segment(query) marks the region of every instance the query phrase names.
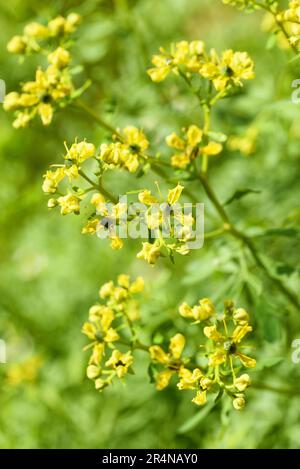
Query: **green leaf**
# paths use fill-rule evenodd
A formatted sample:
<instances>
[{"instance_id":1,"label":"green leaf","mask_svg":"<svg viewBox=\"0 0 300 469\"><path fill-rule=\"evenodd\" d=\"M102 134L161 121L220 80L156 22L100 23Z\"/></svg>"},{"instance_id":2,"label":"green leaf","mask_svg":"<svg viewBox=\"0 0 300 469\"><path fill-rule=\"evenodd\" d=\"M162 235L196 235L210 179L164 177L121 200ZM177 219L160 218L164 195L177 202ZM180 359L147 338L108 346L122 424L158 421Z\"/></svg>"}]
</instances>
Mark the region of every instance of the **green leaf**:
<instances>
[{"instance_id":1,"label":"green leaf","mask_svg":"<svg viewBox=\"0 0 300 469\"><path fill-rule=\"evenodd\" d=\"M177 430L177 434L183 434L188 432L195 428L203 419L207 417L207 416L216 405L216 404L213 400L213 402L207 404L193 416L189 419Z\"/></svg>"},{"instance_id":2,"label":"green leaf","mask_svg":"<svg viewBox=\"0 0 300 469\"><path fill-rule=\"evenodd\" d=\"M265 357L267 358L259 359L259 361L258 361L254 371L260 371L266 368L270 368L282 362L285 358L283 357Z\"/></svg>"},{"instance_id":3,"label":"green leaf","mask_svg":"<svg viewBox=\"0 0 300 469\"><path fill-rule=\"evenodd\" d=\"M155 376L154 378L155 374L156 368L154 364L152 363L150 363L147 372L148 370L148 374L150 381L150 383L155 383Z\"/></svg>"},{"instance_id":4,"label":"green leaf","mask_svg":"<svg viewBox=\"0 0 300 469\"><path fill-rule=\"evenodd\" d=\"M261 192L260 190L256 190L247 188L246 189L242 189L236 190L232 196L223 204L225 206L230 204L236 200L239 200L247 195L252 194L260 194Z\"/></svg>"},{"instance_id":5,"label":"green leaf","mask_svg":"<svg viewBox=\"0 0 300 469\"><path fill-rule=\"evenodd\" d=\"M276 269L276 273L279 275L285 275L289 276L293 274L296 270L295 268L287 264L281 264L283 265L279 265Z\"/></svg>"}]
</instances>

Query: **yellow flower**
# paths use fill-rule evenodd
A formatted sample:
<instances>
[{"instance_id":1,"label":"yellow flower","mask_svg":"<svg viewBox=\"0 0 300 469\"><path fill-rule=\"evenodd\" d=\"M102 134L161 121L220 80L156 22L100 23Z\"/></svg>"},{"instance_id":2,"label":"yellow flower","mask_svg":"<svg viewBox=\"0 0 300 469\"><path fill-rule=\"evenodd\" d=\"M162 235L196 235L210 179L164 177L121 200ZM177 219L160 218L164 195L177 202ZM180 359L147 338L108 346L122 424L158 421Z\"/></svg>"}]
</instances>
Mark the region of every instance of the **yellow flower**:
<instances>
[{"instance_id":1,"label":"yellow flower","mask_svg":"<svg viewBox=\"0 0 300 469\"><path fill-rule=\"evenodd\" d=\"M95 234L99 225L99 219L95 218L90 220L86 223L86 224L82 229L81 233L84 234Z\"/></svg>"},{"instance_id":2,"label":"yellow flower","mask_svg":"<svg viewBox=\"0 0 300 469\"><path fill-rule=\"evenodd\" d=\"M53 171L49 170L48 170L44 176L44 182L43 180L42 190L46 193L55 193L57 189L58 184L64 179L65 175L65 171L63 167L60 167Z\"/></svg>"},{"instance_id":3,"label":"yellow flower","mask_svg":"<svg viewBox=\"0 0 300 469\"><path fill-rule=\"evenodd\" d=\"M89 365L87 368L87 377L92 380L98 377L101 371L99 367L95 365Z\"/></svg>"},{"instance_id":4,"label":"yellow flower","mask_svg":"<svg viewBox=\"0 0 300 469\"><path fill-rule=\"evenodd\" d=\"M237 410L242 410L245 406L246 401L245 401L244 397L240 396L242 397L238 397L233 400L233 407Z\"/></svg>"},{"instance_id":5,"label":"yellow flower","mask_svg":"<svg viewBox=\"0 0 300 469\"><path fill-rule=\"evenodd\" d=\"M48 22L48 28L52 36L61 36L73 33L76 29L77 25L81 22L81 16L76 13L70 13L66 18L59 16Z\"/></svg>"},{"instance_id":6,"label":"yellow flower","mask_svg":"<svg viewBox=\"0 0 300 469\"><path fill-rule=\"evenodd\" d=\"M216 366L226 362L229 357L235 357L239 359L245 367L251 368L256 366L256 361L252 358L239 352L238 345L246 335L247 333L252 331L252 327L247 323L243 325L244 326L239 325L235 328L231 336L225 335L219 332L215 326L204 328L204 334L218 344L216 351L210 355L209 362L211 366Z\"/></svg>"},{"instance_id":7,"label":"yellow flower","mask_svg":"<svg viewBox=\"0 0 300 469\"><path fill-rule=\"evenodd\" d=\"M180 379L179 384L178 382L177 387L181 390L191 389L195 389L199 383L202 377L203 379L203 374L201 370L198 368L196 368L192 371L184 367L182 367L179 371L178 375Z\"/></svg>"},{"instance_id":8,"label":"yellow flower","mask_svg":"<svg viewBox=\"0 0 300 469\"><path fill-rule=\"evenodd\" d=\"M52 120L53 116L53 108L50 104L42 103L41 103L38 108L38 112L41 118L42 124L46 126L50 124Z\"/></svg>"},{"instance_id":9,"label":"yellow flower","mask_svg":"<svg viewBox=\"0 0 300 469\"><path fill-rule=\"evenodd\" d=\"M67 194L67 195L59 197L57 200L61 208L61 214L64 215L72 213L79 214L80 212L80 198L75 195L71 194Z\"/></svg>"},{"instance_id":10,"label":"yellow flower","mask_svg":"<svg viewBox=\"0 0 300 469\"><path fill-rule=\"evenodd\" d=\"M249 80L254 78L254 63L246 52L235 52L231 50L227 50L223 52L221 58L219 58L214 50L212 50L209 61L203 65L200 70L200 74L205 78L207 78L212 81L217 91L223 91L230 86L243 86L243 80Z\"/></svg>"},{"instance_id":11,"label":"yellow flower","mask_svg":"<svg viewBox=\"0 0 300 469\"><path fill-rule=\"evenodd\" d=\"M178 136L175 132L166 137L166 142L168 146L182 152L176 154L171 157L171 162L172 166L183 169L197 156L197 152L198 146L202 140L203 135L203 131L199 127L195 125L190 125L186 131L183 139Z\"/></svg>"},{"instance_id":12,"label":"yellow flower","mask_svg":"<svg viewBox=\"0 0 300 469\"><path fill-rule=\"evenodd\" d=\"M122 239L117 236L111 236L110 239L111 242L110 243L111 248L115 250L119 250L123 248L124 244L122 240Z\"/></svg>"},{"instance_id":13,"label":"yellow flower","mask_svg":"<svg viewBox=\"0 0 300 469\"><path fill-rule=\"evenodd\" d=\"M48 55L48 62L53 65L59 69L63 69L64 68L69 64L71 57L70 58L70 53L65 49L59 46L56 50Z\"/></svg>"},{"instance_id":14,"label":"yellow flower","mask_svg":"<svg viewBox=\"0 0 300 469\"><path fill-rule=\"evenodd\" d=\"M201 153L205 155L212 156L214 156L218 154L222 151L223 148L221 144L216 142L210 141L208 144L201 148Z\"/></svg>"},{"instance_id":15,"label":"yellow flower","mask_svg":"<svg viewBox=\"0 0 300 469\"><path fill-rule=\"evenodd\" d=\"M160 53L152 57L152 63L154 67L149 69L147 72L153 82L161 82L168 76L171 71L178 75L178 66L184 66L187 72L198 72L202 63L205 46L203 41L196 41L189 42L181 41L171 45L170 53L161 48L159 49Z\"/></svg>"},{"instance_id":16,"label":"yellow flower","mask_svg":"<svg viewBox=\"0 0 300 469\"><path fill-rule=\"evenodd\" d=\"M118 285L127 289L128 289L130 284L130 276L125 274L120 274L117 279Z\"/></svg>"},{"instance_id":17,"label":"yellow flower","mask_svg":"<svg viewBox=\"0 0 300 469\"><path fill-rule=\"evenodd\" d=\"M104 343L96 343L98 344L94 345L91 357L90 356L89 364L99 365L104 355L105 347Z\"/></svg>"},{"instance_id":18,"label":"yellow flower","mask_svg":"<svg viewBox=\"0 0 300 469\"><path fill-rule=\"evenodd\" d=\"M247 325L249 322L249 315L245 309L243 308L239 308L235 310L233 314L233 318L236 323L240 325Z\"/></svg>"},{"instance_id":19,"label":"yellow flower","mask_svg":"<svg viewBox=\"0 0 300 469\"><path fill-rule=\"evenodd\" d=\"M244 373L246 374L243 374L239 377L234 380L234 385L240 392L245 390L246 388L250 386L251 382L251 380L248 374Z\"/></svg>"},{"instance_id":20,"label":"yellow flower","mask_svg":"<svg viewBox=\"0 0 300 469\"><path fill-rule=\"evenodd\" d=\"M129 291L134 294L143 291L145 283L144 284L144 279L140 276L138 277L137 277L135 281L130 285Z\"/></svg>"},{"instance_id":21,"label":"yellow flower","mask_svg":"<svg viewBox=\"0 0 300 469\"><path fill-rule=\"evenodd\" d=\"M89 339L94 340L95 340L96 336L97 329L96 329L95 325L94 325L89 322L85 322L82 328L82 333L86 335Z\"/></svg>"},{"instance_id":22,"label":"yellow flower","mask_svg":"<svg viewBox=\"0 0 300 469\"><path fill-rule=\"evenodd\" d=\"M160 346L156 345L149 347L149 351L151 358L154 363L158 363L164 365L167 369L161 372L157 373L156 378L156 386L158 390L162 390L168 385L171 378L174 373L178 373L182 366L182 363L180 359L183 349L185 345L185 337L181 334L177 334L171 338L169 346L169 351L166 353Z\"/></svg>"},{"instance_id":23,"label":"yellow flower","mask_svg":"<svg viewBox=\"0 0 300 469\"><path fill-rule=\"evenodd\" d=\"M132 364L133 362L133 358L130 350L124 354L119 351L120 350L115 349L112 353L112 354L109 360L105 363L106 367L108 367L112 368L120 379L124 377L127 373L129 368Z\"/></svg>"},{"instance_id":24,"label":"yellow flower","mask_svg":"<svg viewBox=\"0 0 300 469\"><path fill-rule=\"evenodd\" d=\"M101 287L99 292L100 298L105 299L110 297L113 295L115 287L112 281L110 281L106 283Z\"/></svg>"},{"instance_id":25,"label":"yellow flower","mask_svg":"<svg viewBox=\"0 0 300 469\"><path fill-rule=\"evenodd\" d=\"M5 110L15 110L16 118L13 124L15 128L25 127L30 121L34 119L36 115L40 115L43 125L48 125L51 123L55 109L60 106L61 102L70 97L73 91L73 86L68 69L60 70L51 64L46 70L37 69L36 74L35 81L26 82L22 86L21 93L9 94L4 103Z\"/></svg>"},{"instance_id":26,"label":"yellow flower","mask_svg":"<svg viewBox=\"0 0 300 469\"><path fill-rule=\"evenodd\" d=\"M20 106L20 94L16 92L9 92L4 98L3 107L5 111L13 111L19 108Z\"/></svg>"},{"instance_id":27,"label":"yellow flower","mask_svg":"<svg viewBox=\"0 0 300 469\"><path fill-rule=\"evenodd\" d=\"M210 318L216 313L215 308L213 304L210 299L206 298L200 300L198 305L196 305L192 308L186 303L184 303L180 306L179 311L180 315L185 318L191 318L199 322L208 320Z\"/></svg>"},{"instance_id":28,"label":"yellow flower","mask_svg":"<svg viewBox=\"0 0 300 469\"><path fill-rule=\"evenodd\" d=\"M27 36L34 38L41 39L48 37L49 33L49 31L47 27L37 22L34 22L27 24L24 29L24 35Z\"/></svg>"},{"instance_id":29,"label":"yellow flower","mask_svg":"<svg viewBox=\"0 0 300 469\"><path fill-rule=\"evenodd\" d=\"M154 204L158 202L157 198L154 196L152 194L150 190L144 190L138 194L138 198L140 202L146 205L150 205Z\"/></svg>"},{"instance_id":30,"label":"yellow flower","mask_svg":"<svg viewBox=\"0 0 300 469\"><path fill-rule=\"evenodd\" d=\"M157 374L155 378L156 382L156 388L159 392L160 391L166 388L168 385L174 372L174 371L167 369L168 370L164 370L158 373Z\"/></svg>"},{"instance_id":31,"label":"yellow flower","mask_svg":"<svg viewBox=\"0 0 300 469\"><path fill-rule=\"evenodd\" d=\"M173 189L169 190L167 200L168 204L172 205L176 203L179 199L183 190L184 190L184 187L179 184L177 184L177 186Z\"/></svg>"},{"instance_id":32,"label":"yellow flower","mask_svg":"<svg viewBox=\"0 0 300 469\"><path fill-rule=\"evenodd\" d=\"M206 402L206 391L198 390L200 391L197 391L196 396L191 401L197 405L201 406L205 404Z\"/></svg>"},{"instance_id":33,"label":"yellow flower","mask_svg":"<svg viewBox=\"0 0 300 469\"><path fill-rule=\"evenodd\" d=\"M147 261L148 263L152 265L156 263L157 259L161 256L160 248L160 244L159 240L157 240L152 244L148 242L143 242L142 245L142 250L138 253L136 257L139 259L143 259Z\"/></svg>"},{"instance_id":34,"label":"yellow flower","mask_svg":"<svg viewBox=\"0 0 300 469\"><path fill-rule=\"evenodd\" d=\"M8 52L15 54L21 54L25 53L27 45L27 43L26 38L22 37L23 36L16 35L11 39L7 45L7 48Z\"/></svg>"},{"instance_id":35,"label":"yellow flower","mask_svg":"<svg viewBox=\"0 0 300 469\"><path fill-rule=\"evenodd\" d=\"M221 340L223 337L223 335L219 332L217 330L216 325L212 325L214 326L209 326L204 328L203 331L207 338L217 341Z\"/></svg>"},{"instance_id":36,"label":"yellow flower","mask_svg":"<svg viewBox=\"0 0 300 469\"><path fill-rule=\"evenodd\" d=\"M122 133L124 137L124 140L125 144L129 146L130 150L134 153L142 153L147 150L149 146L149 142L143 132L137 128L133 126L128 126L123 129Z\"/></svg>"},{"instance_id":37,"label":"yellow flower","mask_svg":"<svg viewBox=\"0 0 300 469\"><path fill-rule=\"evenodd\" d=\"M144 151L149 147L149 143L146 137L142 131L133 126L127 126L121 131L119 133L116 137L118 141L116 143L102 144L100 148L100 154L99 159L111 167L115 167L127 169L130 172L136 172L140 163L139 157L143 156L145 159Z\"/></svg>"},{"instance_id":38,"label":"yellow flower","mask_svg":"<svg viewBox=\"0 0 300 469\"><path fill-rule=\"evenodd\" d=\"M95 206L97 213L106 216L108 213L105 199L103 195L99 193L94 193L91 199L91 204Z\"/></svg>"},{"instance_id":39,"label":"yellow flower","mask_svg":"<svg viewBox=\"0 0 300 469\"><path fill-rule=\"evenodd\" d=\"M94 144L84 141L79 141L81 142L76 142L71 145L70 149L67 149L67 153L64 159L71 160L79 165L89 158L93 157L95 154L96 149L95 148Z\"/></svg>"}]
</instances>

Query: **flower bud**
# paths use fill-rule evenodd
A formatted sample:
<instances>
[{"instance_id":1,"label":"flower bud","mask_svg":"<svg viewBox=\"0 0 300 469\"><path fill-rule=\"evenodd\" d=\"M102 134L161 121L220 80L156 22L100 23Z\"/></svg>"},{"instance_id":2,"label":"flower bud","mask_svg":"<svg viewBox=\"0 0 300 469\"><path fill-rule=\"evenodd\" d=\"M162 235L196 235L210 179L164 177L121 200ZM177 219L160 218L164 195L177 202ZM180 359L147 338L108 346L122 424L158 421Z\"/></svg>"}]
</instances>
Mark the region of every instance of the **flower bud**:
<instances>
[{"instance_id":1,"label":"flower bud","mask_svg":"<svg viewBox=\"0 0 300 469\"><path fill-rule=\"evenodd\" d=\"M27 45L25 40L26 39L21 36L16 35L11 39L7 45L7 48L8 52L15 54L22 54L26 51L26 47Z\"/></svg>"},{"instance_id":2,"label":"flower bud","mask_svg":"<svg viewBox=\"0 0 300 469\"><path fill-rule=\"evenodd\" d=\"M238 397L233 400L233 407L237 410L242 410L245 406L246 401L245 401L244 397Z\"/></svg>"}]
</instances>

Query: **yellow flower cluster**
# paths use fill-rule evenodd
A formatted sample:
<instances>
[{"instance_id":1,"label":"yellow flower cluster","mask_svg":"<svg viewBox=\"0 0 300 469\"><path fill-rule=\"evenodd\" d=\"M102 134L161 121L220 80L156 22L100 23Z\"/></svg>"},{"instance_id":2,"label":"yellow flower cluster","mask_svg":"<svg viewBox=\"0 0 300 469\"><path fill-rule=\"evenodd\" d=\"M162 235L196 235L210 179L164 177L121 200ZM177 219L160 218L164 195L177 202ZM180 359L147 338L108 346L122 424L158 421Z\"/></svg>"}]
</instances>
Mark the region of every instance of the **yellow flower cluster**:
<instances>
[{"instance_id":1,"label":"yellow flower cluster","mask_svg":"<svg viewBox=\"0 0 300 469\"><path fill-rule=\"evenodd\" d=\"M192 319L195 324L201 323L203 335L206 341L200 345L192 356L183 356L186 340L182 333L177 333L171 337L167 351L161 345L153 344L149 346L140 342L135 324L140 317L138 302L132 297L144 289L144 281L141 276L131 283L129 275L122 274L118 276L117 285L111 280L100 287L99 295L102 302L93 305L89 311L89 321L83 325L82 332L92 341L85 349L93 347L87 370L87 377L95 382L96 389L100 391L111 384L115 377L122 379L126 374L132 372L133 352L140 349L150 356L149 377L156 382L156 389L161 391L169 385L172 378L177 378L177 388L182 391L194 391L192 402L198 405L204 405L207 401L208 394L217 394L218 398L225 394L230 398L235 409L240 410L244 407L246 402L245 391L251 384L250 376L242 369L255 367L257 361L240 351L246 346L241 346L241 342L252 329L249 323L249 315L245 309L235 307L232 301L226 300L223 312L219 313L210 299L204 298L192 307L185 303L180 306L179 312L182 317ZM108 359L107 350L113 350ZM202 355L199 366L199 352Z\"/></svg>"},{"instance_id":2,"label":"yellow flower cluster","mask_svg":"<svg viewBox=\"0 0 300 469\"><path fill-rule=\"evenodd\" d=\"M37 356L33 356L26 359L19 363L14 363L9 366L6 373L6 378L8 385L13 386L19 386L23 384L31 383L35 382L38 376L39 371L42 365L42 361L41 357Z\"/></svg>"},{"instance_id":3,"label":"yellow flower cluster","mask_svg":"<svg viewBox=\"0 0 300 469\"><path fill-rule=\"evenodd\" d=\"M3 106L6 111L15 111L16 118L12 125L16 128L26 127L37 115L41 118L43 125L49 125L53 118L54 111L60 106L64 106L71 97L74 89L69 71L67 68L70 58L69 52L60 47L48 56L49 63L52 62L46 70L38 69L36 73L35 81L31 81L23 84L20 92L12 92L6 95Z\"/></svg>"},{"instance_id":4,"label":"yellow flower cluster","mask_svg":"<svg viewBox=\"0 0 300 469\"><path fill-rule=\"evenodd\" d=\"M257 146L258 130L254 127L249 127L244 135L236 136L231 136L228 140L227 144L227 148L232 151L240 151L243 155L248 156L252 155L255 151Z\"/></svg>"},{"instance_id":5,"label":"yellow flower cluster","mask_svg":"<svg viewBox=\"0 0 300 469\"><path fill-rule=\"evenodd\" d=\"M186 129L184 129L184 137L182 138L174 132L165 138L168 146L179 151L171 157L171 165L176 168L184 169L194 160L199 156L203 155L212 156L219 154L222 150L222 144L209 139L208 135L205 135L202 129L195 125L191 125Z\"/></svg>"},{"instance_id":6,"label":"yellow flower cluster","mask_svg":"<svg viewBox=\"0 0 300 469\"><path fill-rule=\"evenodd\" d=\"M139 277L131 283L129 275L120 274L116 285L111 281L105 284L100 288L99 295L104 302L95 304L89 309L89 321L83 325L82 332L91 340L91 344L87 348L92 347L92 352L87 369L87 377L95 382L95 388L100 391L112 383L114 377L122 378L128 373L133 362L132 349L135 338L132 333L133 329L133 322L139 319L139 309L138 304L133 298L134 295L142 291L144 287L143 277ZM127 339L129 350L123 353L114 344L119 341L124 345ZM107 349L113 350L110 357L106 359Z\"/></svg>"},{"instance_id":7,"label":"yellow flower cluster","mask_svg":"<svg viewBox=\"0 0 300 469\"><path fill-rule=\"evenodd\" d=\"M289 8L283 11L281 11L277 14L276 19L279 23L282 23L284 28L288 35L289 44L300 50L300 0L291 0L289 3Z\"/></svg>"},{"instance_id":8,"label":"yellow flower cluster","mask_svg":"<svg viewBox=\"0 0 300 469\"><path fill-rule=\"evenodd\" d=\"M13 53L18 53L23 54L34 51L43 53L47 55L48 65L46 69L38 68L35 75L35 80L22 84L20 93L15 91L8 93L5 97L3 106L6 111L13 111L15 114L15 119L12 125L16 128L21 128L25 127L37 116L39 116L43 125L48 126L52 121L54 112L58 109L65 106L83 92L83 88L75 91L69 67L71 60L71 56L68 50L63 45L63 39L59 46L52 50L42 49L39 44L39 41L59 36L63 37L75 31L77 25L80 21L80 16L72 12L67 18L59 17L49 22L46 27L38 23L31 23L25 27L24 36L16 36L8 43L8 50Z\"/></svg>"},{"instance_id":9,"label":"yellow flower cluster","mask_svg":"<svg viewBox=\"0 0 300 469\"><path fill-rule=\"evenodd\" d=\"M95 146L91 143L84 141L73 143L70 149L66 147L67 151L64 157L65 161L65 165L55 165L55 169L50 169L45 173L42 188L45 193L52 195L59 192L60 196L56 199L51 197L48 202L48 207L53 208L57 206L61 207L61 214L64 215L72 213L79 214L80 212L80 202L85 196L85 192L76 187L76 192L69 190L67 194L63 195L58 189L59 184L66 178L71 182L79 177L81 166L86 160L93 157L96 152Z\"/></svg>"},{"instance_id":10,"label":"yellow flower cluster","mask_svg":"<svg viewBox=\"0 0 300 469\"><path fill-rule=\"evenodd\" d=\"M41 42L46 40L48 41L54 38L60 38L60 40L76 31L77 27L81 21L81 17L76 13L70 13L67 17L59 16L51 20L45 25L37 22L33 22L26 25L23 32L23 35L16 35L8 42L7 48L10 53L17 54L27 54L33 52L39 52L41 49Z\"/></svg>"},{"instance_id":11,"label":"yellow flower cluster","mask_svg":"<svg viewBox=\"0 0 300 469\"><path fill-rule=\"evenodd\" d=\"M143 259L152 265L155 264L158 258L164 255L165 250L166 254L172 257L175 252L181 255L187 255L189 252L188 242L193 238L193 231L194 219L192 213L184 214L181 209L176 210L176 205L180 198L184 187L179 184L174 188L169 190L166 203L162 204L158 200L149 190L145 190L139 193L139 201L149 207L144 214L146 223L149 230L153 231L156 238L154 242L142 242L142 249L137 255L137 259ZM171 244L170 240L174 241Z\"/></svg>"},{"instance_id":12,"label":"yellow flower cluster","mask_svg":"<svg viewBox=\"0 0 300 469\"><path fill-rule=\"evenodd\" d=\"M102 192L101 180L94 181L83 171L82 167L87 160L94 159L98 164L93 174L99 176L99 164L101 175L107 168L107 163L103 163L102 158L97 152L94 144L84 141L74 142L69 149L66 145L65 164L54 165L45 173L42 188L45 193L51 195L48 201L48 209L59 207L61 215L80 214L80 205L83 200L87 201L92 212L82 230L83 234L97 234L101 238L109 238L111 247L116 250L121 249L124 245L123 238L130 237L130 231L131 227L135 230L138 225L145 228L140 234L140 238L148 238L151 231L151 240L142 243L142 249L138 252L137 257L145 260L150 264L154 264L159 257L167 255L171 257L176 253L186 255L189 251L188 242L193 240L193 226L195 221L191 212L185 213L181 207L176 206L184 188L179 184L169 191L165 201L157 199L148 189L138 192L138 199L140 203L131 205L121 200L117 202L104 196ZM84 187L81 183L89 183L89 187ZM88 199L88 194L92 191L92 196Z\"/></svg>"},{"instance_id":13,"label":"yellow flower cluster","mask_svg":"<svg viewBox=\"0 0 300 469\"><path fill-rule=\"evenodd\" d=\"M108 168L123 168L133 173L137 171L141 159L146 159L145 152L149 146L149 142L142 131L133 126L128 126L115 136L115 142L108 144L101 144L99 160L106 164Z\"/></svg>"},{"instance_id":14,"label":"yellow flower cluster","mask_svg":"<svg viewBox=\"0 0 300 469\"><path fill-rule=\"evenodd\" d=\"M235 308L233 302L227 301L223 312L220 316L210 299L204 298L196 305L191 307L185 302L179 307L179 314L185 318L191 318L197 323L203 323L203 334L207 340L206 345L201 345L208 364L204 369L196 364L192 364L190 358L182 358L182 354L185 344L185 337L180 333L171 338L168 353L157 345L150 346L149 351L152 362L158 366L163 365L164 370L156 370L155 378L157 390L162 390L168 385L173 375L177 375L178 382L177 386L179 390L192 390L196 392L192 400L197 405L206 404L208 392L226 393L232 400L233 407L238 411L244 407L246 400L244 392L250 384L250 378L248 374L244 373L238 376L241 366L248 368L255 367L256 361L240 351L240 344L248 332L252 332L252 328L249 324L249 314L242 308ZM236 358L241 364L235 366Z\"/></svg>"},{"instance_id":15,"label":"yellow flower cluster","mask_svg":"<svg viewBox=\"0 0 300 469\"><path fill-rule=\"evenodd\" d=\"M206 53L204 41L194 41L190 42L182 41L171 46L170 53L161 47L159 55L153 55L152 62L155 67L148 70L148 74L154 82L158 82L162 81L172 72L176 74L184 73L188 75L195 73L212 82L217 91L223 91L228 90L233 87L242 86L244 80L249 80L254 78L254 66L253 62L246 52L235 52L230 49L224 51L220 57L214 49Z\"/></svg>"}]
</instances>

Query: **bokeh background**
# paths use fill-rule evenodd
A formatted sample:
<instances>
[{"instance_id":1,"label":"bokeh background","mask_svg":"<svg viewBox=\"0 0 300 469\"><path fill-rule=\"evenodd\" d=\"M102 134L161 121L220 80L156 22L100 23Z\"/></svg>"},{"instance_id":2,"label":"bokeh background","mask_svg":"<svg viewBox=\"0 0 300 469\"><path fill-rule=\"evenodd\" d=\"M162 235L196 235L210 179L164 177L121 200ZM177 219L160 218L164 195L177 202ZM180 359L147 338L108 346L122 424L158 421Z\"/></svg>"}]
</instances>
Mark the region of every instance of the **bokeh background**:
<instances>
[{"instance_id":1,"label":"bokeh background","mask_svg":"<svg viewBox=\"0 0 300 469\"><path fill-rule=\"evenodd\" d=\"M0 337L7 342L8 364L0 364L0 448L298 448L300 439L300 419L299 392L300 364L291 363L292 340L300 336L300 316L248 260L247 254L235 240L228 238L205 244L204 248L174 263L161 262L152 268L135 259L137 245L133 242L119 252L110 250L104 241L79 234L82 222L77 216L62 217L46 208L47 200L41 189L41 177L50 163L57 162L64 150L63 141L72 142L76 136L99 143L108 136L78 111L69 108L56 116L52 126L46 129L38 123L24 130L14 130L11 125L12 118L0 108L0 224ZM214 128L227 134L244 136L250 125L255 135L252 154L247 156L228 149L213 162L211 175L214 187L224 202L238 189L249 188L259 191L231 204L228 208L237 225L252 234L270 267L292 288L299 292L299 225L300 105L291 104L291 82L300 75L299 61L292 61L288 52L277 47L275 39L269 36L261 13L249 15L223 5L220 0L63 0L44 3L36 0L11 0L0 5L0 74L10 92L34 75L35 59L20 63L5 50L10 37L21 32L26 22L46 19L75 10L84 17L73 53L75 62L84 66L78 80L89 78L94 82L83 99L117 126L132 124L144 127L154 149L164 151L163 139L167 134L201 118L197 104L183 85L170 78L160 85L152 84L146 73L152 55L159 47L181 39L204 39L210 48L247 50L256 62L256 77L239 96L221 103L214 115ZM255 354L260 364L252 374L254 383L247 406L242 412L234 412L226 401L200 410L190 402L191 394L178 392L174 386L161 393L156 392L147 375L147 357L138 354L135 375L127 377L127 385L117 384L100 395L84 375L88 356L82 349L86 342L80 331L90 305L96 301L100 285L122 273L145 276L147 289L142 301L143 333L148 336L159 333L167 340L176 329L184 331L187 326L177 314L178 304L184 300L195 301L208 295L220 306L225 298L232 298L250 310L255 326ZM115 192L145 186L145 182L119 173L109 181ZM190 187L205 201L200 187L194 184ZM198 330L189 328L189 334L196 342ZM215 217L213 209L207 204L207 214Z\"/></svg>"}]
</instances>

